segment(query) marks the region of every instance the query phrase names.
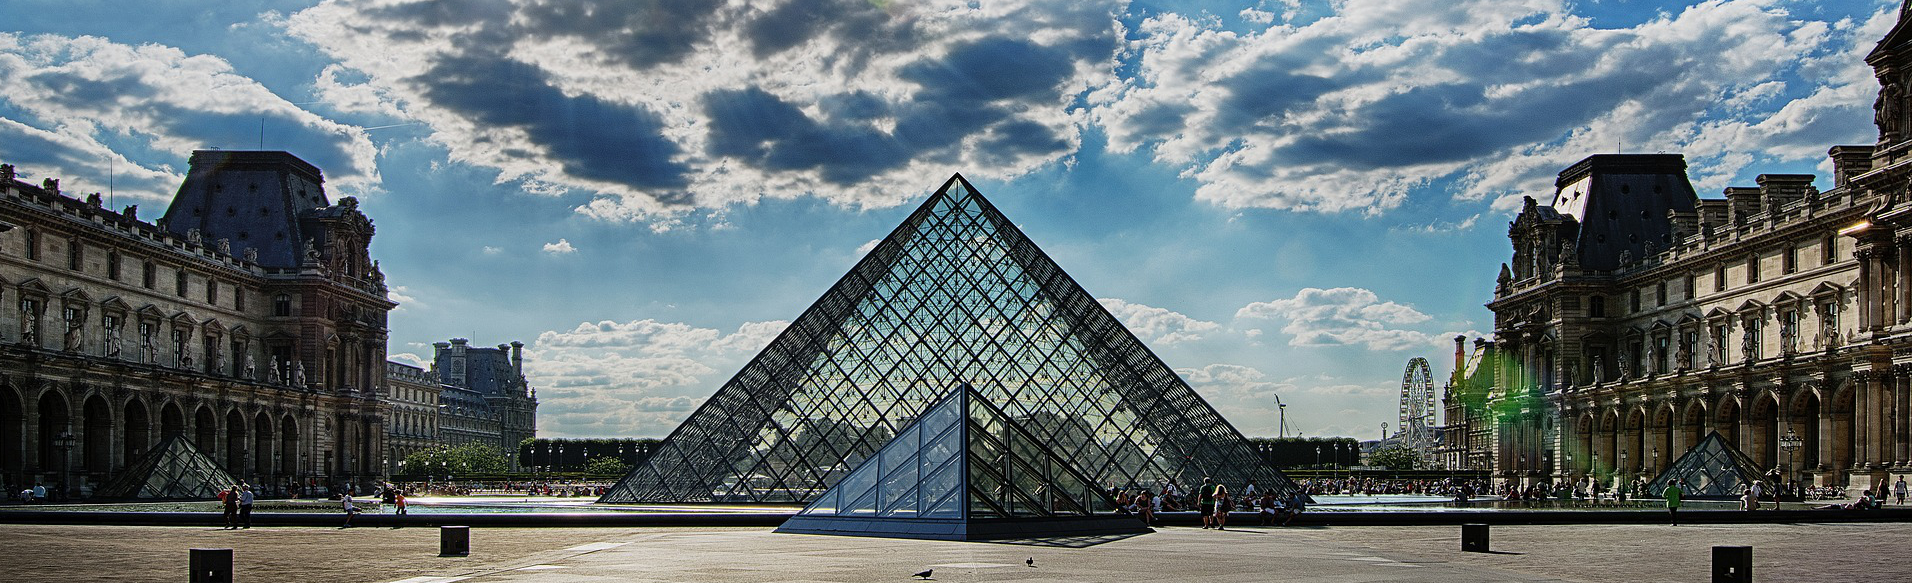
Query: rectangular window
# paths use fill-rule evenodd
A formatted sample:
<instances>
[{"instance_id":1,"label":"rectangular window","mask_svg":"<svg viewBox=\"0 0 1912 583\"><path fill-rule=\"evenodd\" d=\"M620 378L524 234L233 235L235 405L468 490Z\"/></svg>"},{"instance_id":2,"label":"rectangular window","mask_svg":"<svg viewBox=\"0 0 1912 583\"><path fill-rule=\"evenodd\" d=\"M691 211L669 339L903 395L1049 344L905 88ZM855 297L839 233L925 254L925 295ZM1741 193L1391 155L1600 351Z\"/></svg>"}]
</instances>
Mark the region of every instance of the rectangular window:
<instances>
[{"instance_id":1,"label":"rectangular window","mask_svg":"<svg viewBox=\"0 0 1912 583\"><path fill-rule=\"evenodd\" d=\"M189 283L188 274L186 270L182 268L176 271L175 286L177 296L184 297L188 296Z\"/></svg>"},{"instance_id":2,"label":"rectangular window","mask_svg":"<svg viewBox=\"0 0 1912 583\"><path fill-rule=\"evenodd\" d=\"M116 281L120 279L121 275L120 256L116 251L109 253L107 261L107 269L109 278Z\"/></svg>"},{"instance_id":3,"label":"rectangular window","mask_svg":"<svg viewBox=\"0 0 1912 583\"><path fill-rule=\"evenodd\" d=\"M1641 292L1637 289L1631 291L1629 296L1630 302L1630 311L1636 313L1642 310L1641 301Z\"/></svg>"},{"instance_id":4,"label":"rectangular window","mask_svg":"<svg viewBox=\"0 0 1912 583\"><path fill-rule=\"evenodd\" d=\"M1689 273L1683 277L1683 299L1688 300L1692 300L1697 297L1696 288L1696 278L1693 274Z\"/></svg>"},{"instance_id":5,"label":"rectangular window","mask_svg":"<svg viewBox=\"0 0 1912 583\"><path fill-rule=\"evenodd\" d=\"M30 229L24 230L24 256L30 260L39 260L37 231Z\"/></svg>"},{"instance_id":6,"label":"rectangular window","mask_svg":"<svg viewBox=\"0 0 1912 583\"><path fill-rule=\"evenodd\" d=\"M78 239L73 239L68 241L68 269L75 271L79 271L83 270L84 264L84 257L83 246Z\"/></svg>"},{"instance_id":7,"label":"rectangular window","mask_svg":"<svg viewBox=\"0 0 1912 583\"><path fill-rule=\"evenodd\" d=\"M217 280L209 278L207 282L206 291L206 303L216 305L218 300L218 289L219 285Z\"/></svg>"},{"instance_id":8,"label":"rectangular window","mask_svg":"<svg viewBox=\"0 0 1912 583\"><path fill-rule=\"evenodd\" d=\"M40 305L37 299L26 298L21 300L20 306L21 312L21 332L20 337L23 343L36 346L39 344L39 319L41 311Z\"/></svg>"},{"instance_id":9,"label":"rectangular window","mask_svg":"<svg viewBox=\"0 0 1912 583\"><path fill-rule=\"evenodd\" d=\"M1667 286L1665 282L1659 282L1656 287L1656 306L1665 306L1668 302Z\"/></svg>"},{"instance_id":10,"label":"rectangular window","mask_svg":"<svg viewBox=\"0 0 1912 583\"><path fill-rule=\"evenodd\" d=\"M1727 273L1727 267L1723 264L1716 266L1714 277L1713 289L1716 293L1726 289Z\"/></svg>"},{"instance_id":11,"label":"rectangular window","mask_svg":"<svg viewBox=\"0 0 1912 583\"><path fill-rule=\"evenodd\" d=\"M1744 325L1745 339L1746 344L1743 348L1750 362L1762 358L1762 342L1760 322L1756 319L1748 319Z\"/></svg>"},{"instance_id":12,"label":"rectangular window","mask_svg":"<svg viewBox=\"0 0 1912 583\"><path fill-rule=\"evenodd\" d=\"M1747 281L1749 284L1756 283L1760 280L1760 271L1759 258L1757 254L1753 254L1747 261L1746 270L1747 268Z\"/></svg>"},{"instance_id":13,"label":"rectangular window","mask_svg":"<svg viewBox=\"0 0 1912 583\"><path fill-rule=\"evenodd\" d=\"M1589 302L1589 316L1597 318L1606 317L1606 304L1604 296L1591 296Z\"/></svg>"},{"instance_id":14,"label":"rectangular window","mask_svg":"<svg viewBox=\"0 0 1912 583\"><path fill-rule=\"evenodd\" d=\"M136 361L147 363L157 363L157 350L155 342L155 327L153 323L146 321L141 321L138 326L138 332L140 343L140 354Z\"/></svg>"},{"instance_id":15,"label":"rectangular window","mask_svg":"<svg viewBox=\"0 0 1912 583\"><path fill-rule=\"evenodd\" d=\"M1710 352L1712 356L1712 364L1722 365L1728 362L1728 339L1730 331L1727 324L1721 323L1714 326L1711 340L1712 348Z\"/></svg>"},{"instance_id":16,"label":"rectangular window","mask_svg":"<svg viewBox=\"0 0 1912 583\"><path fill-rule=\"evenodd\" d=\"M121 355L120 340L121 320L119 316L108 314L103 317L104 338L102 355L116 358Z\"/></svg>"},{"instance_id":17,"label":"rectangular window","mask_svg":"<svg viewBox=\"0 0 1912 583\"><path fill-rule=\"evenodd\" d=\"M279 294L274 297L273 306L273 311L275 316L290 316L290 299L288 294Z\"/></svg>"},{"instance_id":18,"label":"rectangular window","mask_svg":"<svg viewBox=\"0 0 1912 583\"><path fill-rule=\"evenodd\" d=\"M1827 265L1835 263L1837 258L1837 235L1828 235L1822 242L1821 248L1822 254L1822 264Z\"/></svg>"},{"instance_id":19,"label":"rectangular window","mask_svg":"<svg viewBox=\"0 0 1912 583\"><path fill-rule=\"evenodd\" d=\"M245 308L245 295L243 287L235 285L233 289L234 297L234 309L243 311Z\"/></svg>"},{"instance_id":20,"label":"rectangular window","mask_svg":"<svg viewBox=\"0 0 1912 583\"><path fill-rule=\"evenodd\" d=\"M1784 249L1782 265L1782 272L1786 274L1796 273L1798 267L1798 259L1797 246L1789 245Z\"/></svg>"},{"instance_id":21,"label":"rectangular window","mask_svg":"<svg viewBox=\"0 0 1912 583\"><path fill-rule=\"evenodd\" d=\"M150 262L146 262L142 264L142 286L148 289L153 289L156 285L156 268L154 264Z\"/></svg>"}]
</instances>

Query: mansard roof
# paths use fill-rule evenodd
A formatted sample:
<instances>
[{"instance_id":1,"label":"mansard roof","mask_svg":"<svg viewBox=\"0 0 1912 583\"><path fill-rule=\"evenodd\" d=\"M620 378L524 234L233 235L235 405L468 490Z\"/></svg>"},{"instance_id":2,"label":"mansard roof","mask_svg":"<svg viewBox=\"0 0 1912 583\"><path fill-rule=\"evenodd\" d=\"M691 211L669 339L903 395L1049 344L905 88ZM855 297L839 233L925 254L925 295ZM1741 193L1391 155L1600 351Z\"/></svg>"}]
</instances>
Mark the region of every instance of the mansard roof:
<instances>
[{"instance_id":1,"label":"mansard roof","mask_svg":"<svg viewBox=\"0 0 1912 583\"><path fill-rule=\"evenodd\" d=\"M160 222L165 231L188 236L197 231L201 241L228 239L234 249L255 248L259 266L289 268L300 266L304 259L304 246L308 240L325 241L323 229L300 220L305 214L331 206L322 187L323 177L317 168L286 152L201 150L193 153L188 174Z\"/></svg>"}]
</instances>

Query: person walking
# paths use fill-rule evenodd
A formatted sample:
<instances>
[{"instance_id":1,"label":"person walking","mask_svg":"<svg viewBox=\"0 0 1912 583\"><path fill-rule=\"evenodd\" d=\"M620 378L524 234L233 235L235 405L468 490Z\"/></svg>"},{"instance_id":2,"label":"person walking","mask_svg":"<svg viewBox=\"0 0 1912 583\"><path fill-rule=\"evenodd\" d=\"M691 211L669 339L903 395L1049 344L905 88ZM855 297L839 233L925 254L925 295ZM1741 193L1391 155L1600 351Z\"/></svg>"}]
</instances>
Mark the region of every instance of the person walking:
<instances>
[{"instance_id":1,"label":"person walking","mask_svg":"<svg viewBox=\"0 0 1912 583\"><path fill-rule=\"evenodd\" d=\"M255 494L249 484L243 484L238 495L238 509L240 521L244 529L251 528L250 519L255 499Z\"/></svg>"},{"instance_id":2,"label":"person walking","mask_svg":"<svg viewBox=\"0 0 1912 583\"><path fill-rule=\"evenodd\" d=\"M339 528L347 528L351 527L351 523L354 516L359 510L355 507L352 495L352 490L347 489L342 496L342 508L345 516L343 525Z\"/></svg>"},{"instance_id":3,"label":"person walking","mask_svg":"<svg viewBox=\"0 0 1912 583\"><path fill-rule=\"evenodd\" d=\"M221 491L218 496L222 504L225 529L233 529L237 528L236 520L238 509L238 487L235 485Z\"/></svg>"},{"instance_id":4,"label":"person walking","mask_svg":"<svg viewBox=\"0 0 1912 583\"><path fill-rule=\"evenodd\" d=\"M1902 505L1906 504L1906 500L1908 493L1908 486L1904 476L1900 476L1893 486L1893 493L1897 504Z\"/></svg>"},{"instance_id":5,"label":"person walking","mask_svg":"<svg viewBox=\"0 0 1912 583\"><path fill-rule=\"evenodd\" d=\"M407 507L407 498L404 490L398 489L395 494L396 515L404 515L408 514Z\"/></svg>"},{"instance_id":6,"label":"person walking","mask_svg":"<svg viewBox=\"0 0 1912 583\"><path fill-rule=\"evenodd\" d=\"M1220 496L1225 494L1225 488L1208 477L1204 477L1202 484L1198 490L1198 503L1204 529L1210 529L1215 527L1215 513Z\"/></svg>"},{"instance_id":7,"label":"person walking","mask_svg":"<svg viewBox=\"0 0 1912 583\"><path fill-rule=\"evenodd\" d=\"M1679 483L1670 482L1662 494L1668 509L1671 523L1672 526L1677 526L1677 511L1681 503L1683 491Z\"/></svg>"}]
</instances>

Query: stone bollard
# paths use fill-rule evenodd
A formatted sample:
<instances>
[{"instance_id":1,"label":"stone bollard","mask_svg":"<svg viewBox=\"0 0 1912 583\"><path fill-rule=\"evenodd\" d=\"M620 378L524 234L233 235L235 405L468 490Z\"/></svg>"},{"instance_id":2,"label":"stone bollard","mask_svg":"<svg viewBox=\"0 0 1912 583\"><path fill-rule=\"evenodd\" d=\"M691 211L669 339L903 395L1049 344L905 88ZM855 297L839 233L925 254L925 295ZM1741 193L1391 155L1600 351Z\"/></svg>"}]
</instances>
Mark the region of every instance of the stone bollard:
<instances>
[{"instance_id":1,"label":"stone bollard","mask_svg":"<svg viewBox=\"0 0 1912 583\"><path fill-rule=\"evenodd\" d=\"M468 556L470 551L469 526L441 526L440 535L440 556Z\"/></svg>"},{"instance_id":2,"label":"stone bollard","mask_svg":"<svg viewBox=\"0 0 1912 583\"><path fill-rule=\"evenodd\" d=\"M1713 572L1712 583L1749 583L1753 581L1752 572L1752 546L1713 546Z\"/></svg>"},{"instance_id":3,"label":"stone bollard","mask_svg":"<svg viewBox=\"0 0 1912 583\"><path fill-rule=\"evenodd\" d=\"M1489 526L1485 524L1463 524L1461 549L1465 552L1489 552Z\"/></svg>"},{"instance_id":4,"label":"stone bollard","mask_svg":"<svg viewBox=\"0 0 1912 583\"><path fill-rule=\"evenodd\" d=\"M190 583L231 583L233 579L233 550L229 548L191 548L189 552L189 565L191 570Z\"/></svg>"}]
</instances>

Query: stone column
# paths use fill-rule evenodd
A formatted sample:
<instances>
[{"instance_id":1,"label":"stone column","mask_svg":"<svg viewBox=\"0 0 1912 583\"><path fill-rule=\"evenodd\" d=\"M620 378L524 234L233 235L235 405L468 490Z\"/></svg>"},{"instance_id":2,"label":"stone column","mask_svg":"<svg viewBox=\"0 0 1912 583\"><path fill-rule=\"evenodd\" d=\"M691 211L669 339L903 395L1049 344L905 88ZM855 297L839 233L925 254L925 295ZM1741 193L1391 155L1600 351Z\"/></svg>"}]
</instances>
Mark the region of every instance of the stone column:
<instances>
[{"instance_id":1,"label":"stone column","mask_svg":"<svg viewBox=\"0 0 1912 583\"><path fill-rule=\"evenodd\" d=\"M1880 291L1874 283L1876 251L1867 245L1856 249L1854 253L1859 268L1858 283L1859 292L1858 311L1858 330L1862 333L1869 332L1877 327L1876 319L1877 311L1874 307Z\"/></svg>"},{"instance_id":2,"label":"stone column","mask_svg":"<svg viewBox=\"0 0 1912 583\"><path fill-rule=\"evenodd\" d=\"M1892 270L1895 276L1892 281L1891 289L1894 300L1896 317L1893 321L1900 324L1906 323L1912 315L1912 253L1908 253L1907 243L1912 240L1901 236L1894 241L1894 248Z\"/></svg>"}]
</instances>

